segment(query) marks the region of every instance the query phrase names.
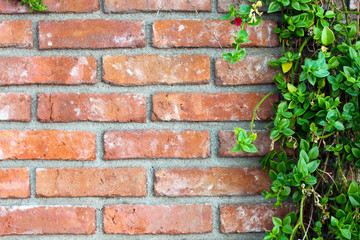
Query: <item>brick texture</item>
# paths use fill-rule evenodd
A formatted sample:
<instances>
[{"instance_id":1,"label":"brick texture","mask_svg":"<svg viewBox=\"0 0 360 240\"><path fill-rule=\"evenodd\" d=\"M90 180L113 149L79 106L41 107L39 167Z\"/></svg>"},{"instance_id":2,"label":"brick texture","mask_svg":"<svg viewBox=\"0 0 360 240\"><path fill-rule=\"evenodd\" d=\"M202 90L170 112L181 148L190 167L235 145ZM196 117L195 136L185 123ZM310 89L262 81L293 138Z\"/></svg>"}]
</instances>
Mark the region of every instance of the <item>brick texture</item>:
<instances>
[{"instance_id":1,"label":"brick texture","mask_svg":"<svg viewBox=\"0 0 360 240\"><path fill-rule=\"evenodd\" d=\"M185 47L221 47L231 47L234 40L232 36L240 29L234 25L231 25L228 21L216 20L181 20L169 19L167 20L158 20L153 23L153 43L155 47L160 48ZM277 35L272 30L277 27L276 22L270 21L262 21L262 23L255 27L245 27L249 34L248 38L251 44L246 44L247 47L274 47L279 45L278 39Z\"/></svg>"},{"instance_id":2,"label":"brick texture","mask_svg":"<svg viewBox=\"0 0 360 240\"><path fill-rule=\"evenodd\" d=\"M43 0L43 3L47 6L48 10L45 12L72 12L76 13L85 12L93 12L99 10L99 0ZM6 2L6 0L0 0L0 13L8 14L21 13L28 13L30 9L25 6L22 6L19 1L13 0Z\"/></svg>"},{"instance_id":3,"label":"brick texture","mask_svg":"<svg viewBox=\"0 0 360 240\"><path fill-rule=\"evenodd\" d=\"M19 85L42 84L72 85L77 84L95 84L97 81L97 69L96 58L92 57L68 57L64 56L42 57L28 56L30 57L0 57L0 85Z\"/></svg>"},{"instance_id":4,"label":"brick texture","mask_svg":"<svg viewBox=\"0 0 360 240\"><path fill-rule=\"evenodd\" d=\"M38 96L38 107L37 111L39 121L44 122L62 122L85 121L112 122L146 122L146 100L144 96L139 94L124 94L88 93L79 94L75 93L55 93L51 94L41 93Z\"/></svg>"},{"instance_id":5,"label":"brick texture","mask_svg":"<svg viewBox=\"0 0 360 240\"><path fill-rule=\"evenodd\" d=\"M0 21L0 48L4 47L25 48L29 49L33 47L33 42L32 25L31 21L25 20L20 20L10 21L6 20L4 21Z\"/></svg>"},{"instance_id":6,"label":"brick texture","mask_svg":"<svg viewBox=\"0 0 360 240\"><path fill-rule=\"evenodd\" d=\"M80 234L84 235L93 234L95 231L95 209L91 207L58 206L42 206L38 207L26 206L16 206L12 207L0 207L0 236L13 235L33 235L56 234Z\"/></svg>"},{"instance_id":7,"label":"brick texture","mask_svg":"<svg viewBox=\"0 0 360 240\"><path fill-rule=\"evenodd\" d=\"M50 130L0 130L0 160L26 159L43 160L95 160L95 134L88 132L72 131Z\"/></svg>"},{"instance_id":8,"label":"brick texture","mask_svg":"<svg viewBox=\"0 0 360 240\"><path fill-rule=\"evenodd\" d=\"M275 59L261 56L247 56L235 64L231 64L222 58L218 58L215 62L216 76L215 75L216 84L222 86L233 85L266 84L273 83L274 76L278 74L278 70L268 65L269 61Z\"/></svg>"},{"instance_id":9,"label":"brick texture","mask_svg":"<svg viewBox=\"0 0 360 240\"><path fill-rule=\"evenodd\" d=\"M29 122L31 119L31 96L27 94L15 93L7 93L9 94L0 93L0 121L18 121Z\"/></svg>"},{"instance_id":10,"label":"brick texture","mask_svg":"<svg viewBox=\"0 0 360 240\"><path fill-rule=\"evenodd\" d=\"M41 21L39 24L39 45L40 49L81 49L85 48L96 49L101 48L140 48L146 45L143 21L126 21L97 19L88 19L86 20L49 21Z\"/></svg>"},{"instance_id":11,"label":"brick texture","mask_svg":"<svg viewBox=\"0 0 360 240\"><path fill-rule=\"evenodd\" d=\"M125 12L127 13L138 12L159 11L157 10L166 11L195 11L195 7L199 11L211 11L211 0L191 0L191 4L186 0L149 0L145 1L123 0L105 0L105 4L104 7L106 12Z\"/></svg>"},{"instance_id":12,"label":"brick texture","mask_svg":"<svg viewBox=\"0 0 360 240\"><path fill-rule=\"evenodd\" d=\"M190 169L186 168L176 169L161 169L155 172L155 183L154 188L156 196L169 196L173 197L180 196L191 196L242 195L259 195L264 190L269 188L270 184L270 180L267 173L263 172L260 168L225 168L217 167L215 168L204 169L196 168Z\"/></svg>"},{"instance_id":13,"label":"brick texture","mask_svg":"<svg viewBox=\"0 0 360 240\"><path fill-rule=\"evenodd\" d=\"M349 4L350 10L357 10L358 2L360 0L350 0L350 6Z\"/></svg>"},{"instance_id":14,"label":"brick texture","mask_svg":"<svg viewBox=\"0 0 360 240\"><path fill-rule=\"evenodd\" d=\"M50 169L37 169L36 174L36 193L38 197L61 197L102 196L106 197L123 196L133 196L137 197L142 196L146 196L146 170L143 168L52 168Z\"/></svg>"},{"instance_id":15,"label":"brick texture","mask_svg":"<svg viewBox=\"0 0 360 240\"><path fill-rule=\"evenodd\" d=\"M128 86L137 85L168 84L205 84L210 82L210 58L205 55L188 55L172 56L150 55L129 56L123 55L121 56L107 56L103 58L103 78L105 82L116 85Z\"/></svg>"},{"instance_id":16,"label":"brick texture","mask_svg":"<svg viewBox=\"0 0 360 240\"><path fill-rule=\"evenodd\" d=\"M152 120L155 121L228 121L251 120L253 111L258 103L266 94L260 93L187 93L158 93L153 96L152 102L153 106L152 113ZM277 100L277 96L273 95L265 100L257 112L257 115L260 120L268 120L273 116L272 105Z\"/></svg>"},{"instance_id":17,"label":"brick texture","mask_svg":"<svg viewBox=\"0 0 360 240\"><path fill-rule=\"evenodd\" d=\"M104 229L105 233L114 234L129 234L133 235L138 234L182 234L205 233L212 231L212 211L210 205L163 205L159 206L141 205L119 205L117 206L106 206L104 209Z\"/></svg>"},{"instance_id":18,"label":"brick texture","mask_svg":"<svg viewBox=\"0 0 360 240\"><path fill-rule=\"evenodd\" d=\"M30 191L29 174L28 169L24 168L12 168L6 169L0 168L0 198L29 198L30 196Z\"/></svg>"},{"instance_id":19,"label":"brick texture","mask_svg":"<svg viewBox=\"0 0 360 240\"><path fill-rule=\"evenodd\" d=\"M239 9L239 7L245 4L251 5L255 3L254 2L250 2L246 0L218 0L218 12L222 13L226 13L229 12L229 5L233 5L231 6L236 7ZM263 7L258 8L261 12L266 11L266 8L264 4Z\"/></svg>"},{"instance_id":20,"label":"brick texture","mask_svg":"<svg viewBox=\"0 0 360 240\"><path fill-rule=\"evenodd\" d=\"M271 143L270 134L269 132L261 131L257 131L257 138L254 144L258 149L258 152L254 153L236 152L231 152L232 148L236 145L236 136L234 132L235 131L220 131L218 134L218 138L220 146L219 147L218 152L218 156L221 157L225 158L232 157L260 157L264 156L270 152L271 150Z\"/></svg>"},{"instance_id":21,"label":"brick texture","mask_svg":"<svg viewBox=\"0 0 360 240\"><path fill-rule=\"evenodd\" d=\"M294 206L289 204L284 204L280 207L274 208L273 205L267 204L250 204L248 205L225 205L220 207L220 228L221 232L226 233L236 233L259 232L263 232L266 230L271 230L273 226L272 217L284 218L286 214L294 210Z\"/></svg>"},{"instance_id":22,"label":"brick texture","mask_svg":"<svg viewBox=\"0 0 360 240\"><path fill-rule=\"evenodd\" d=\"M109 131L104 133L104 160L122 159L165 158L208 158L210 155L210 137L208 131L194 131L190 130L179 132L168 130L150 130L118 131Z\"/></svg>"}]
</instances>

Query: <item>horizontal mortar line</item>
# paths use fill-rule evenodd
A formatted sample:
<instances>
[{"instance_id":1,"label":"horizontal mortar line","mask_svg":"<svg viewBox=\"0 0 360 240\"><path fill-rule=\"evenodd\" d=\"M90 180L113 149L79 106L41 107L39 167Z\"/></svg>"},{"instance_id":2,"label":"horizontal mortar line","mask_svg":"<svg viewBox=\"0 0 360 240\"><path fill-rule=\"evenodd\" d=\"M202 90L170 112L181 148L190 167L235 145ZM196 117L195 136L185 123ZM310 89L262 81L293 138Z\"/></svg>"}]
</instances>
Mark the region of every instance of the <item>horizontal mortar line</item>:
<instances>
[{"instance_id":1,"label":"horizontal mortar line","mask_svg":"<svg viewBox=\"0 0 360 240\"><path fill-rule=\"evenodd\" d=\"M221 58L222 54L227 53L234 50L231 48L222 48L224 49L217 48L199 47L190 49L186 47L172 48L155 48L149 45L144 48L115 48L93 49L55 49L51 50L31 49L22 49L12 48L0 49L0 56L5 57L17 56L17 55L25 57L26 56L71 56L75 57L80 56L94 56L100 58L104 56L129 55L127 56L146 55L166 55L170 56L187 55L196 55L200 54L209 56L213 58ZM267 48L263 47L250 47L246 49L247 55L262 56L281 56L281 47L271 47Z\"/></svg>"},{"instance_id":2,"label":"horizontal mortar line","mask_svg":"<svg viewBox=\"0 0 360 240\"><path fill-rule=\"evenodd\" d=\"M205 12L199 12L198 14L195 12L160 12L158 15L157 12L135 13L104 13L100 12L88 13L60 13L34 14L0 14L0 21L5 20L30 20L34 22L43 21L61 21L75 19L98 19L121 20L141 20L145 22L151 22L159 20L166 20L170 19L181 20L191 20L208 19L219 20L227 13ZM264 13L262 16L264 20L280 20L279 14L270 14Z\"/></svg>"}]
</instances>

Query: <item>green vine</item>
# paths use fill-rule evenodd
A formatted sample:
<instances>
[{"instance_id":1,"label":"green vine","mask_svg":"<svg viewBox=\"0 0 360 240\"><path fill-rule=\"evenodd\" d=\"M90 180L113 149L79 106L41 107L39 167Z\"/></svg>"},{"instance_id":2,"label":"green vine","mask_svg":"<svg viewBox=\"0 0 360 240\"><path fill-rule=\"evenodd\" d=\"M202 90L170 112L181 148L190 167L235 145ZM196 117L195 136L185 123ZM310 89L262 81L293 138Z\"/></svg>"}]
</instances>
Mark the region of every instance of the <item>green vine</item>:
<instances>
[{"instance_id":1,"label":"green vine","mask_svg":"<svg viewBox=\"0 0 360 240\"><path fill-rule=\"evenodd\" d=\"M25 5L31 9L29 11L32 13L38 11L43 11L47 10L47 7L43 4L42 0L21 0L20 4L23 5ZM7 0L8 3L9 0Z\"/></svg>"},{"instance_id":2,"label":"green vine","mask_svg":"<svg viewBox=\"0 0 360 240\"><path fill-rule=\"evenodd\" d=\"M313 0L265 0L249 5L242 5L239 9L229 6L229 13L222 18L239 27L239 31L234 38L234 51L223 55L224 60L234 63L245 57L246 52L242 45L249 43L245 25L259 25L262 19L262 13L257 9L264 4L268 6L268 13L281 12L280 26L274 30L278 35L282 48L282 55L279 59L268 62L271 66L280 68L280 73L273 78L278 89L266 95L255 108L249 132L235 127L237 142L232 151L256 152L258 148L253 144L256 139L253 128L256 111L267 97L276 92L280 93L280 102L275 105L275 117L269 125L272 148L277 143L279 150L273 150L260 161L273 183L269 190L262 193L265 199L276 198L275 208L290 200L298 205L297 210L289 213L284 219L273 217L274 228L266 233L265 240L286 240L305 239L309 240L360 239L360 216L359 212L360 202L359 172L360 162L360 109L359 105L360 71L360 55L359 26L357 22L352 20L353 14L359 14L359 12L347 10L346 2L342 0L341 6L337 6L337 2L330 0L319 1Z\"/></svg>"}]
</instances>

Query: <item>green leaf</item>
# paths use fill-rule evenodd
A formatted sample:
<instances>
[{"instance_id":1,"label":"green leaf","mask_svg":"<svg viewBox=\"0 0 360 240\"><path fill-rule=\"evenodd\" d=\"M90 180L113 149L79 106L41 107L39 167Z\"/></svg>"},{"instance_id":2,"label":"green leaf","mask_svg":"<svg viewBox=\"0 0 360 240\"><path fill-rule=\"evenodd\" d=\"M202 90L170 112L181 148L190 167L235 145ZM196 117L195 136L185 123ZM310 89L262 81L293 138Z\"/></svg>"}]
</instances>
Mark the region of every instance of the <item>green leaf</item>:
<instances>
[{"instance_id":1,"label":"green leaf","mask_svg":"<svg viewBox=\"0 0 360 240\"><path fill-rule=\"evenodd\" d=\"M231 13L227 14L222 17L221 16L221 20L227 20L231 18L233 16L230 14Z\"/></svg>"},{"instance_id":2,"label":"green leaf","mask_svg":"<svg viewBox=\"0 0 360 240\"><path fill-rule=\"evenodd\" d=\"M330 69L334 69L338 67L340 64L336 57L334 56L329 60L328 65Z\"/></svg>"},{"instance_id":3,"label":"green leaf","mask_svg":"<svg viewBox=\"0 0 360 240\"><path fill-rule=\"evenodd\" d=\"M358 194L358 186L356 182L355 181L351 181L350 185L348 189L348 194Z\"/></svg>"},{"instance_id":4,"label":"green leaf","mask_svg":"<svg viewBox=\"0 0 360 240\"><path fill-rule=\"evenodd\" d=\"M345 204L347 201L346 196L343 194L341 194L337 197L336 198L337 203L341 204Z\"/></svg>"},{"instance_id":5,"label":"green leaf","mask_svg":"<svg viewBox=\"0 0 360 240\"><path fill-rule=\"evenodd\" d=\"M286 136L290 136L294 134L295 134L295 132L289 128L283 130L283 134Z\"/></svg>"},{"instance_id":6,"label":"green leaf","mask_svg":"<svg viewBox=\"0 0 360 240\"><path fill-rule=\"evenodd\" d=\"M277 178L277 173L275 171L271 170L269 172L269 176L271 180L275 181Z\"/></svg>"},{"instance_id":7,"label":"green leaf","mask_svg":"<svg viewBox=\"0 0 360 240\"><path fill-rule=\"evenodd\" d=\"M319 167L320 163L320 160L316 160L318 161L313 161L307 164L307 166L309 173L311 173L315 172L315 170Z\"/></svg>"},{"instance_id":8,"label":"green leaf","mask_svg":"<svg viewBox=\"0 0 360 240\"><path fill-rule=\"evenodd\" d=\"M325 26L322 32L321 39L322 44L326 46L333 43L335 40L335 38L334 34L331 29L328 28L330 27Z\"/></svg>"},{"instance_id":9,"label":"green leaf","mask_svg":"<svg viewBox=\"0 0 360 240\"><path fill-rule=\"evenodd\" d=\"M293 230L293 227L289 225L285 225L282 229L284 233L289 234L291 234Z\"/></svg>"},{"instance_id":10,"label":"green leaf","mask_svg":"<svg viewBox=\"0 0 360 240\"><path fill-rule=\"evenodd\" d=\"M359 195L351 194L350 193L349 198L350 202L353 207L360 207L360 197Z\"/></svg>"},{"instance_id":11,"label":"green leaf","mask_svg":"<svg viewBox=\"0 0 360 240\"><path fill-rule=\"evenodd\" d=\"M270 13L278 11L280 9L280 5L277 1L273 1L269 6L268 13Z\"/></svg>"},{"instance_id":12,"label":"green leaf","mask_svg":"<svg viewBox=\"0 0 360 240\"><path fill-rule=\"evenodd\" d=\"M341 228L340 231L343 237L345 237L345 238L350 240L351 238L351 233L349 229L347 229Z\"/></svg>"},{"instance_id":13,"label":"green leaf","mask_svg":"<svg viewBox=\"0 0 360 240\"><path fill-rule=\"evenodd\" d=\"M299 192L301 191L298 191L294 192L292 199L293 202L297 202L301 200L302 196L303 195Z\"/></svg>"},{"instance_id":14,"label":"green leaf","mask_svg":"<svg viewBox=\"0 0 360 240\"><path fill-rule=\"evenodd\" d=\"M235 145L231 151L232 152L238 152L242 151L242 149L240 145Z\"/></svg>"},{"instance_id":15,"label":"green leaf","mask_svg":"<svg viewBox=\"0 0 360 240\"><path fill-rule=\"evenodd\" d=\"M335 128L339 130L345 130L345 128L343 124L341 122L337 121L336 121L334 125Z\"/></svg>"},{"instance_id":16,"label":"green leaf","mask_svg":"<svg viewBox=\"0 0 360 240\"><path fill-rule=\"evenodd\" d=\"M309 158L310 160L314 160L314 159L318 158L319 154L319 150L317 146L314 146L308 153Z\"/></svg>"},{"instance_id":17,"label":"green leaf","mask_svg":"<svg viewBox=\"0 0 360 240\"><path fill-rule=\"evenodd\" d=\"M276 217L272 217L272 221L275 226L281 226L282 224L282 220L281 219Z\"/></svg>"}]
</instances>

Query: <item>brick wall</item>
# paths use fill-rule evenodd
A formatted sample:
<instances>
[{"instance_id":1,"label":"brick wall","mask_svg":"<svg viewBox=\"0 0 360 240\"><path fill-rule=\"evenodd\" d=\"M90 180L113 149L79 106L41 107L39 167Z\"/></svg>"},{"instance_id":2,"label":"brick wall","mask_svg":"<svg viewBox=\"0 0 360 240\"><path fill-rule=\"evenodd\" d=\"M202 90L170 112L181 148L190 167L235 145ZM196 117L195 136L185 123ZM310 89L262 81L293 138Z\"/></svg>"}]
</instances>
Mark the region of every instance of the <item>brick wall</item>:
<instances>
[{"instance_id":1,"label":"brick wall","mask_svg":"<svg viewBox=\"0 0 360 240\"><path fill-rule=\"evenodd\" d=\"M43 0L50 7L47 13L28 14L26 8L17 4L17 0L0 0L0 236L15 235L28 235L9 239L233 239L261 239L263 230L271 228L271 216L283 216L290 206L274 209L259 194L269 187L269 179L259 166L259 158L269 152L269 134L261 131L272 115L271 104L278 100L275 96L266 101L258 114L256 129L259 133L258 145L260 151L254 155L230 153L236 139L231 131L236 126L247 127L254 107L264 94L274 88L271 84L274 71L265 63L279 54L277 36L270 31L276 27L276 17L265 15L265 21L258 27L249 29L249 56L238 64L230 65L220 57L228 51L232 41L231 35L238 29L219 19L231 1L223 0L174 0Z\"/></svg>"}]
</instances>

